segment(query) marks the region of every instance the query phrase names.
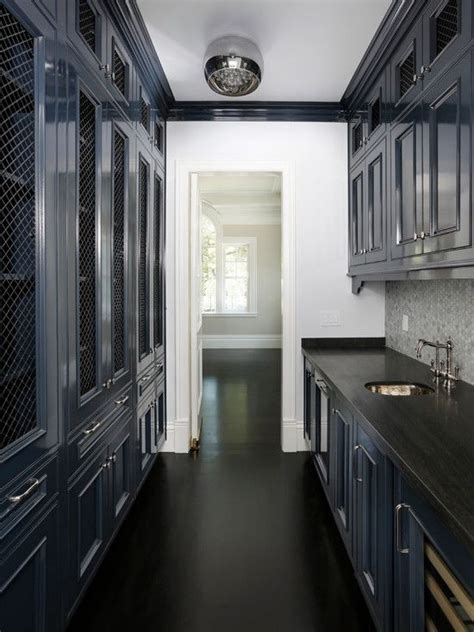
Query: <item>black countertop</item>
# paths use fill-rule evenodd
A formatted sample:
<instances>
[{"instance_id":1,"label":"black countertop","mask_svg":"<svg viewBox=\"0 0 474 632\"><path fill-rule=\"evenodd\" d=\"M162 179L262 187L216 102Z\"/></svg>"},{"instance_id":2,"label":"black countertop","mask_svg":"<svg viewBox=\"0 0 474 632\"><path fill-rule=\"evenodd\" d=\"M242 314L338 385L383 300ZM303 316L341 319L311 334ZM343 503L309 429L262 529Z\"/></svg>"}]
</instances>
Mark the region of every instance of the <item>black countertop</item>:
<instances>
[{"instance_id":1,"label":"black countertop","mask_svg":"<svg viewBox=\"0 0 474 632\"><path fill-rule=\"evenodd\" d=\"M303 340L303 353L328 382L333 385L369 433L383 445L389 457L415 487L432 505L460 541L474 554L474 387L460 380L450 394L440 385L434 394L409 397L392 397L371 393L364 386L367 382L378 381L384 382L397 381L420 382L434 386L432 374L426 365L383 346L374 344L371 338L371 348L360 348L360 342L351 347L349 341L339 349L335 339L333 349L326 340L319 349L317 341Z\"/></svg>"}]
</instances>

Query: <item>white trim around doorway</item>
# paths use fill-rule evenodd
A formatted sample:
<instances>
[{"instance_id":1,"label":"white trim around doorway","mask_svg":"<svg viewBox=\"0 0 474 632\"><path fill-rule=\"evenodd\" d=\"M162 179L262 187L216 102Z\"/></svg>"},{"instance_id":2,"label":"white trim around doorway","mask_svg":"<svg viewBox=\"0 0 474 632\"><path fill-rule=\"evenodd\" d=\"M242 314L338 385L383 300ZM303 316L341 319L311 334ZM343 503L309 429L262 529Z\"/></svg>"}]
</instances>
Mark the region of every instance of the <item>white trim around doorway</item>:
<instances>
[{"instance_id":1,"label":"white trim around doorway","mask_svg":"<svg viewBox=\"0 0 474 632\"><path fill-rule=\"evenodd\" d=\"M191 285L190 262L191 245L190 240L192 226L196 223L191 217L190 190L191 174L229 172L276 172L281 174L282 278L282 398L281 447L284 452L296 452L299 448L296 414L296 362L298 353L296 335L296 251L295 232L296 228L295 173L294 163L275 161L178 161L176 163L175 218L175 280L176 296L174 310L176 321L175 338L176 350L175 378L176 400L176 416L174 438L174 452L186 452L190 449L191 435L191 357L190 341Z\"/></svg>"}]
</instances>

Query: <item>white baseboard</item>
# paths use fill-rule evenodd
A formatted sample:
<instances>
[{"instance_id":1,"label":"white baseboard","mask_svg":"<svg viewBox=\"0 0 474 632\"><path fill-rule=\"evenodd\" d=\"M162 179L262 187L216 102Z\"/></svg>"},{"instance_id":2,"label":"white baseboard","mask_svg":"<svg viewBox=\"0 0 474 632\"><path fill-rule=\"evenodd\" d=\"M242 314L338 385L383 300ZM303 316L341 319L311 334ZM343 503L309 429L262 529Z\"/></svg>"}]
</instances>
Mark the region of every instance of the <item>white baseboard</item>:
<instances>
[{"instance_id":1,"label":"white baseboard","mask_svg":"<svg viewBox=\"0 0 474 632\"><path fill-rule=\"evenodd\" d=\"M297 421L296 424L297 446L297 451L299 452L310 451L310 446L304 434L304 425L303 421Z\"/></svg>"},{"instance_id":2,"label":"white baseboard","mask_svg":"<svg viewBox=\"0 0 474 632\"><path fill-rule=\"evenodd\" d=\"M160 451L163 452L188 453L190 448L190 426L189 419L168 421L167 426L167 438Z\"/></svg>"},{"instance_id":3,"label":"white baseboard","mask_svg":"<svg viewBox=\"0 0 474 632\"><path fill-rule=\"evenodd\" d=\"M283 452L297 452L297 429L296 420L292 420L284 419L282 425L281 448Z\"/></svg>"},{"instance_id":4,"label":"white baseboard","mask_svg":"<svg viewBox=\"0 0 474 632\"><path fill-rule=\"evenodd\" d=\"M282 339L281 335L202 335L203 349L263 349L274 348L278 349L282 347Z\"/></svg>"},{"instance_id":5,"label":"white baseboard","mask_svg":"<svg viewBox=\"0 0 474 632\"><path fill-rule=\"evenodd\" d=\"M167 422L166 439L161 448L159 452L168 452L175 453L175 433L174 422Z\"/></svg>"}]
</instances>

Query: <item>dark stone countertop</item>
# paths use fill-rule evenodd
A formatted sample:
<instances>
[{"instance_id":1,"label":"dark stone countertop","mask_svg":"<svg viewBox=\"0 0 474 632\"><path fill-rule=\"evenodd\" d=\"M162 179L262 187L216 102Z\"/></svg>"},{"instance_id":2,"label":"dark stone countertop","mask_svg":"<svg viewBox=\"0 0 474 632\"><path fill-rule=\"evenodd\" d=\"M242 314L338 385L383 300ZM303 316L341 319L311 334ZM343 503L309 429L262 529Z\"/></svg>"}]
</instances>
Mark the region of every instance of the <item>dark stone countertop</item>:
<instances>
[{"instance_id":1,"label":"dark stone countertop","mask_svg":"<svg viewBox=\"0 0 474 632\"><path fill-rule=\"evenodd\" d=\"M367 382L376 381L386 382L395 381L421 382L433 386L433 376L426 365L388 348L375 345L371 338L371 349L360 348L360 341L353 347L338 348L335 339L333 349L326 340L319 349L316 341L303 340L303 353L325 379L335 387L372 437L382 445L391 459L418 491L427 499L456 536L474 556L474 386L459 381L449 395L441 385L433 395L406 397L392 397L371 393L364 386Z\"/></svg>"}]
</instances>

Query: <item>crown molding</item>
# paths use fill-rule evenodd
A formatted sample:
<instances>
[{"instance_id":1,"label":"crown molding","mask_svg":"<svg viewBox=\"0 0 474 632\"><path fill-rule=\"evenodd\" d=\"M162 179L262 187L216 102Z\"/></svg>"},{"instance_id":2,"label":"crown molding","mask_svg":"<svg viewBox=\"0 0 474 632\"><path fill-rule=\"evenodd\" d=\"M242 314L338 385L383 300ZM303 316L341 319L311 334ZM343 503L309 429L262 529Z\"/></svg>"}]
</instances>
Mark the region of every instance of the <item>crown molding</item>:
<instances>
[{"instance_id":1,"label":"crown molding","mask_svg":"<svg viewBox=\"0 0 474 632\"><path fill-rule=\"evenodd\" d=\"M172 104L168 114L168 120L173 121L284 121L317 122L345 122L345 114L342 104L338 102L312 102L242 101L238 102L232 101L183 101Z\"/></svg>"}]
</instances>

